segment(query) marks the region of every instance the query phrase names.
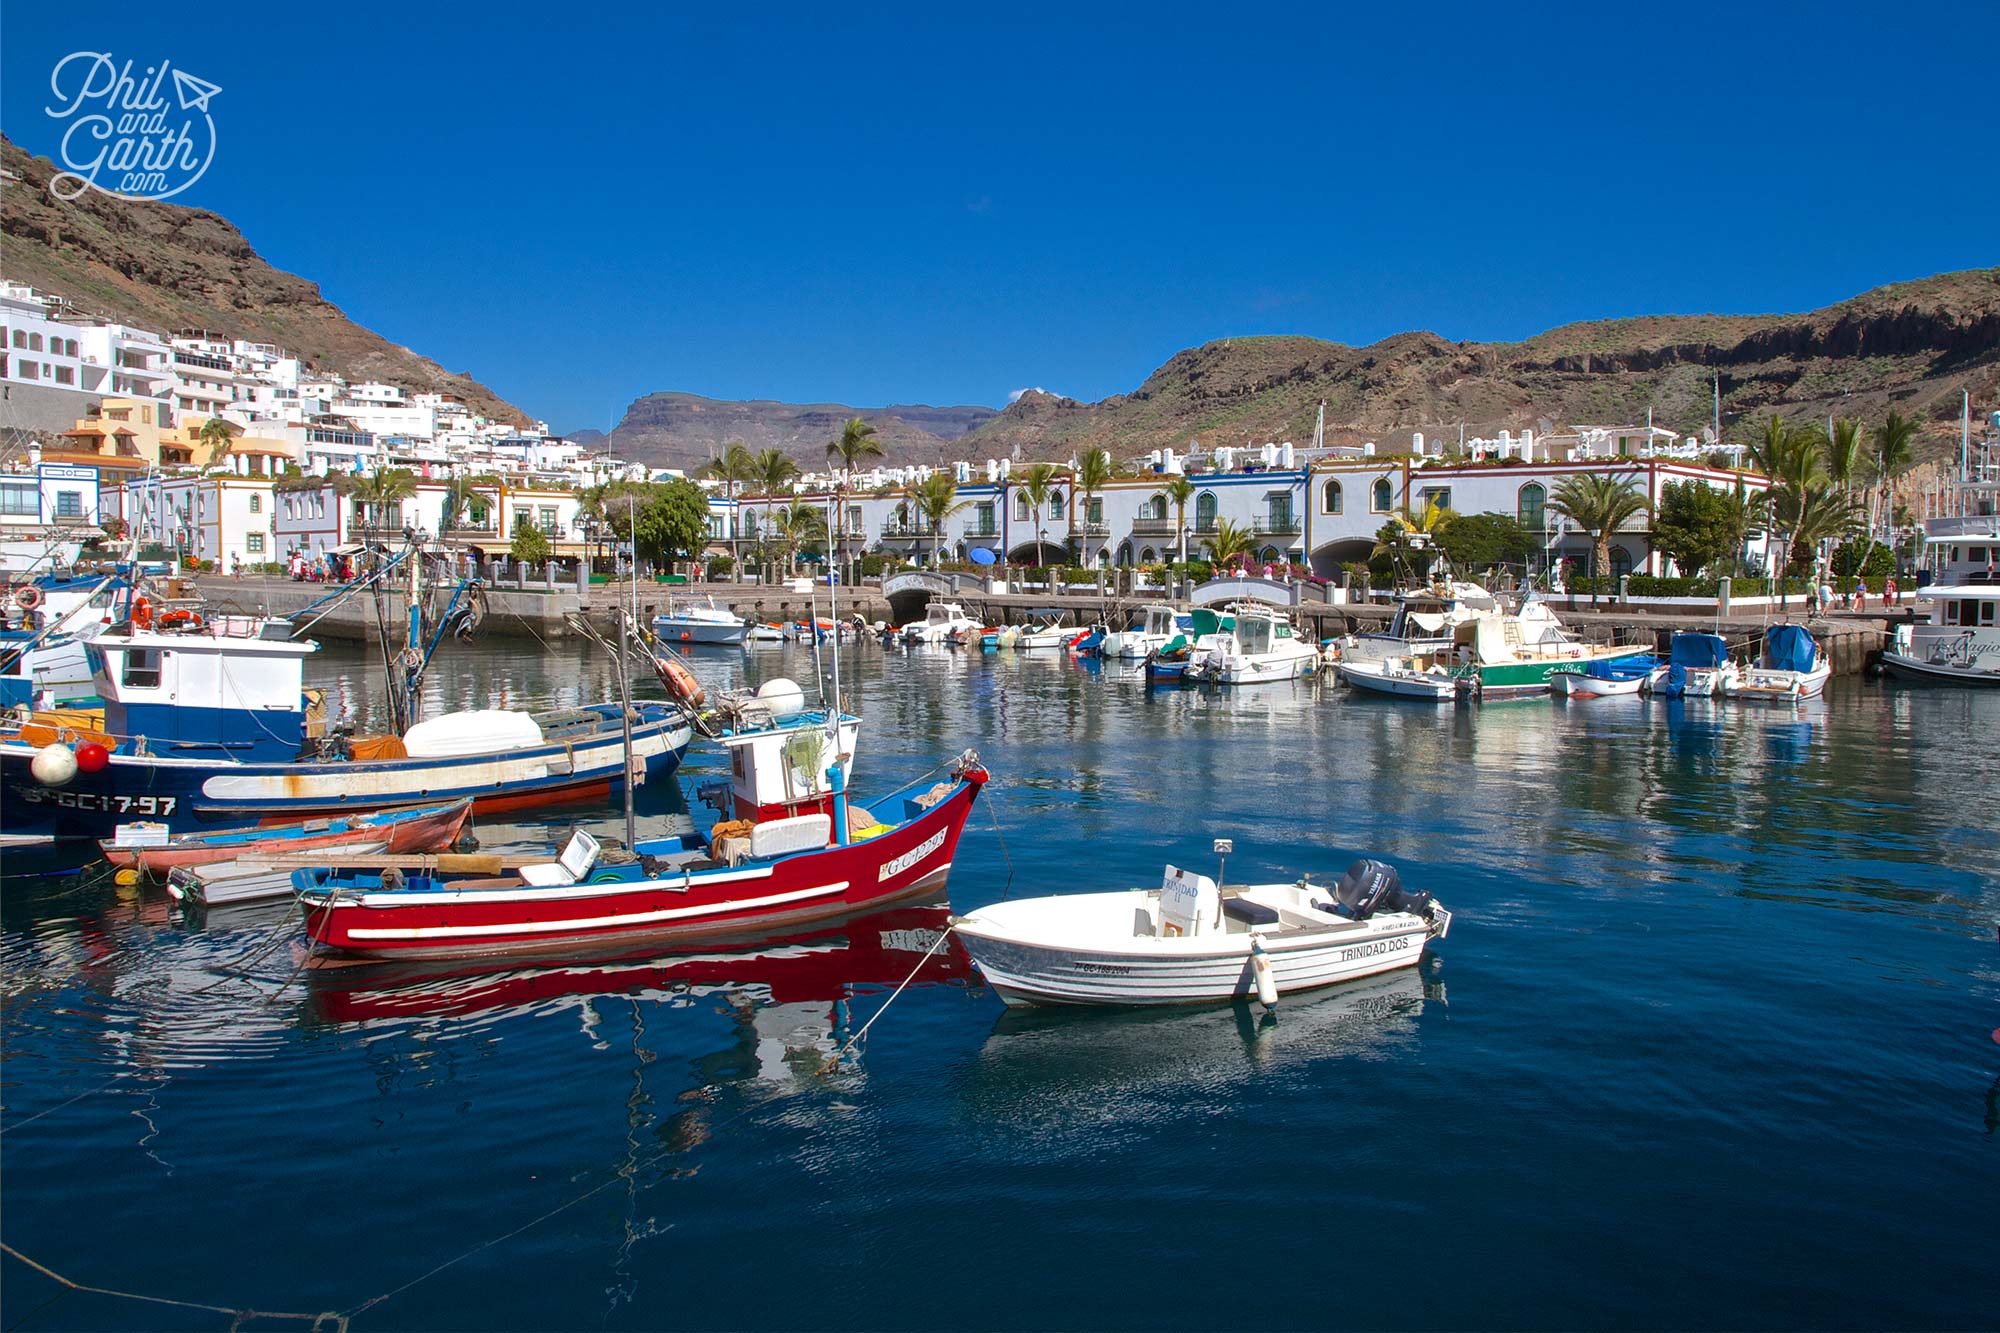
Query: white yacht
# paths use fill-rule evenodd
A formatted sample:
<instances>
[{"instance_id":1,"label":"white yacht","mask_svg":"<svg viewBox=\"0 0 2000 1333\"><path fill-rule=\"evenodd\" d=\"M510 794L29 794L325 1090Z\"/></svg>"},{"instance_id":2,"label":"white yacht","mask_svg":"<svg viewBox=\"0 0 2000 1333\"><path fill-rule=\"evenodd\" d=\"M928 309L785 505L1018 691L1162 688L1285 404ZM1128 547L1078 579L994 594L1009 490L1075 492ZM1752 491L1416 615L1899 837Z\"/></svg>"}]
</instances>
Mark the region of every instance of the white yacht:
<instances>
[{"instance_id":1,"label":"white yacht","mask_svg":"<svg viewBox=\"0 0 2000 1333\"><path fill-rule=\"evenodd\" d=\"M741 645L744 641L749 622L725 608L717 607L711 598L706 606L686 605L674 608L654 618L653 626L656 636L674 644Z\"/></svg>"},{"instance_id":2,"label":"white yacht","mask_svg":"<svg viewBox=\"0 0 2000 1333\"><path fill-rule=\"evenodd\" d=\"M1929 606L1928 619L1895 627L1892 645L1882 654L1883 669L1898 679L1914 682L2000 687L2000 582L1984 582L1928 586L1918 593L1918 606Z\"/></svg>"},{"instance_id":3,"label":"white yacht","mask_svg":"<svg viewBox=\"0 0 2000 1333\"><path fill-rule=\"evenodd\" d=\"M1249 684L1297 678L1312 674L1320 659L1317 648L1297 636L1288 617L1270 607L1248 602L1232 606L1233 627L1217 633L1211 646L1190 664L1189 677L1228 685Z\"/></svg>"}]
</instances>

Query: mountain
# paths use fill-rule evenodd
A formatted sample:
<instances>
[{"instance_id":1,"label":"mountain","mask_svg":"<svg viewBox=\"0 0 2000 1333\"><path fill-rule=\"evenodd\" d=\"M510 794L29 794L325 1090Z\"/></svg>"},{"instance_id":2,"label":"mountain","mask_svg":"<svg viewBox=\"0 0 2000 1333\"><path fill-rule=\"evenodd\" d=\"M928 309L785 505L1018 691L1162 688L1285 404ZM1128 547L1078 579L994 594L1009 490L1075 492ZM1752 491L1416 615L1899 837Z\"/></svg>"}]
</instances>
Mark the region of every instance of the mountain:
<instances>
[{"instance_id":1,"label":"mountain","mask_svg":"<svg viewBox=\"0 0 2000 1333\"><path fill-rule=\"evenodd\" d=\"M198 327L253 341L277 343L321 371L339 372L351 381L382 380L416 391L446 393L497 420L527 422L531 417L467 375L453 372L352 322L322 296L316 284L269 266L231 224L212 212L167 203L128 201L90 190L69 202L55 200L46 189L55 166L0 138L0 160L12 177L0 191L0 229L6 240L0 275L64 297L83 313L162 332Z\"/></svg>"},{"instance_id":2,"label":"mountain","mask_svg":"<svg viewBox=\"0 0 2000 1333\"><path fill-rule=\"evenodd\" d=\"M658 466L693 468L724 451L731 441L743 441L753 452L775 447L805 465L824 465L826 444L840 434L844 422L858 416L875 426L889 462L935 462L942 456L962 456L951 448L971 431L998 415L995 408L980 406L935 407L912 404L863 409L846 405L717 400L687 393L658 392L636 400L602 444L618 455Z\"/></svg>"},{"instance_id":3,"label":"mountain","mask_svg":"<svg viewBox=\"0 0 2000 1333\"><path fill-rule=\"evenodd\" d=\"M957 456L1061 459L1096 445L1120 458L1197 439L1205 446L1311 439L1317 405L1326 403L1329 443L1372 439L1400 448L1417 429L1432 438L1536 426L1538 422L1604 425L1643 421L1649 409L1657 423L1689 433L1711 422L1714 378L1719 372L1726 434L1733 420L1758 421L1774 410L1812 420L1829 414L1877 419L1890 407L1926 418L1938 438L1955 437L1963 386L1990 412L2000 383L2000 268L1959 272L1883 287L1807 315L1660 316L1570 324L1518 343L1452 342L1427 332L1403 333L1360 349L1297 335L1224 339L1178 353L1133 391L1090 404L1033 391L957 442Z\"/></svg>"}]
</instances>

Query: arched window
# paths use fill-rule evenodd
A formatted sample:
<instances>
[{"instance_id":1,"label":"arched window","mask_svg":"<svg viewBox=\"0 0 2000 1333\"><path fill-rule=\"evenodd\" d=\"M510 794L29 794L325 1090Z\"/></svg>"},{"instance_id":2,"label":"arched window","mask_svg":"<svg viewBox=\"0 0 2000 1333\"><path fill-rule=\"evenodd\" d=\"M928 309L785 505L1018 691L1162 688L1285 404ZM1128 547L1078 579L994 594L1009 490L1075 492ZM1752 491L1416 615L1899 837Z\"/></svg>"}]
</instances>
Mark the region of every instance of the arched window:
<instances>
[{"instance_id":1,"label":"arched window","mask_svg":"<svg viewBox=\"0 0 2000 1333\"><path fill-rule=\"evenodd\" d=\"M1052 492L1048 501L1048 516L1051 522L1061 522L1064 518L1064 496L1059 492Z\"/></svg>"},{"instance_id":2,"label":"arched window","mask_svg":"<svg viewBox=\"0 0 2000 1333\"><path fill-rule=\"evenodd\" d=\"M1131 546L1128 542L1120 544L1117 555L1117 564L1122 567L1130 567L1133 563Z\"/></svg>"},{"instance_id":3,"label":"arched window","mask_svg":"<svg viewBox=\"0 0 2000 1333\"><path fill-rule=\"evenodd\" d=\"M1262 552L1260 557L1266 564L1276 564L1279 559L1279 551L1273 546L1267 546Z\"/></svg>"},{"instance_id":4,"label":"arched window","mask_svg":"<svg viewBox=\"0 0 2000 1333\"><path fill-rule=\"evenodd\" d=\"M1632 557L1624 546L1615 543L1610 546L1611 566L1611 577L1616 580L1632 572Z\"/></svg>"},{"instance_id":5,"label":"arched window","mask_svg":"<svg viewBox=\"0 0 2000 1333\"><path fill-rule=\"evenodd\" d=\"M1393 506L1393 490L1390 480L1386 477L1377 479L1372 488L1372 511L1378 513L1388 513Z\"/></svg>"},{"instance_id":6,"label":"arched window","mask_svg":"<svg viewBox=\"0 0 2000 1333\"><path fill-rule=\"evenodd\" d=\"M1024 493L1016 492L1015 515L1016 520L1026 520L1030 517L1028 499Z\"/></svg>"},{"instance_id":7,"label":"arched window","mask_svg":"<svg viewBox=\"0 0 2000 1333\"><path fill-rule=\"evenodd\" d=\"M1323 486L1323 513L1333 515L1342 513L1342 488L1338 479L1330 479Z\"/></svg>"},{"instance_id":8,"label":"arched window","mask_svg":"<svg viewBox=\"0 0 2000 1333\"><path fill-rule=\"evenodd\" d=\"M1140 562L1143 564L1150 564L1155 562L1155 551L1149 546L1142 549L1140 553Z\"/></svg>"},{"instance_id":9,"label":"arched window","mask_svg":"<svg viewBox=\"0 0 2000 1333\"><path fill-rule=\"evenodd\" d=\"M1215 530L1217 519L1217 497L1213 492L1205 491L1198 495L1196 503L1196 530L1206 532Z\"/></svg>"},{"instance_id":10,"label":"arched window","mask_svg":"<svg viewBox=\"0 0 2000 1333\"><path fill-rule=\"evenodd\" d=\"M1517 503L1518 521L1522 527L1534 532L1544 531L1546 490L1541 484L1531 482L1519 488Z\"/></svg>"},{"instance_id":11,"label":"arched window","mask_svg":"<svg viewBox=\"0 0 2000 1333\"><path fill-rule=\"evenodd\" d=\"M1167 514L1167 500L1163 494L1155 494L1147 503L1145 517L1156 519L1164 519Z\"/></svg>"}]
</instances>

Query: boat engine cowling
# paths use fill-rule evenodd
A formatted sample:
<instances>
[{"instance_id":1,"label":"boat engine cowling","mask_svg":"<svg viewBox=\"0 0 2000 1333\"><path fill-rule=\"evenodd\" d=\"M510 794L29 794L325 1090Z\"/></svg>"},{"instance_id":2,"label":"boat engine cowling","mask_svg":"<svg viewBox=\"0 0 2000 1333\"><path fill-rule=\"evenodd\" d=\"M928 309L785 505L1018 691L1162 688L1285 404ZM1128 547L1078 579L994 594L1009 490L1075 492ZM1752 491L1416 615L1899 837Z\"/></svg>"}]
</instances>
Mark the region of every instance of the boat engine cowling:
<instances>
[{"instance_id":1,"label":"boat engine cowling","mask_svg":"<svg viewBox=\"0 0 2000 1333\"><path fill-rule=\"evenodd\" d=\"M1431 900L1429 893L1410 893L1403 889L1398 871L1392 866L1379 860L1365 859L1352 864L1334 888L1334 911L1353 920L1364 920L1378 911L1399 911L1422 915L1428 910Z\"/></svg>"}]
</instances>

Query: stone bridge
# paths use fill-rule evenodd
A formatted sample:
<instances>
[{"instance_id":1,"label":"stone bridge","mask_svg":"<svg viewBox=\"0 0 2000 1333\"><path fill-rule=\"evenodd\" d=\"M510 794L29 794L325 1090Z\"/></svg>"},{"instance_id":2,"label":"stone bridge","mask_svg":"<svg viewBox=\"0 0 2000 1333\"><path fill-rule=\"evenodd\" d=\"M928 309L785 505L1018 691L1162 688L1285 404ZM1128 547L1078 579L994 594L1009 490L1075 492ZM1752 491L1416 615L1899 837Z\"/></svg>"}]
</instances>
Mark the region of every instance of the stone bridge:
<instances>
[{"instance_id":1,"label":"stone bridge","mask_svg":"<svg viewBox=\"0 0 2000 1333\"><path fill-rule=\"evenodd\" d=\"M906 570L887 575L881 586L882 597L890 604L892 623L901 624L920 618L932 597L951 598L968 594L986 594L986 581L979 576L922 570Z\"/></svg>"}]
</instances>

